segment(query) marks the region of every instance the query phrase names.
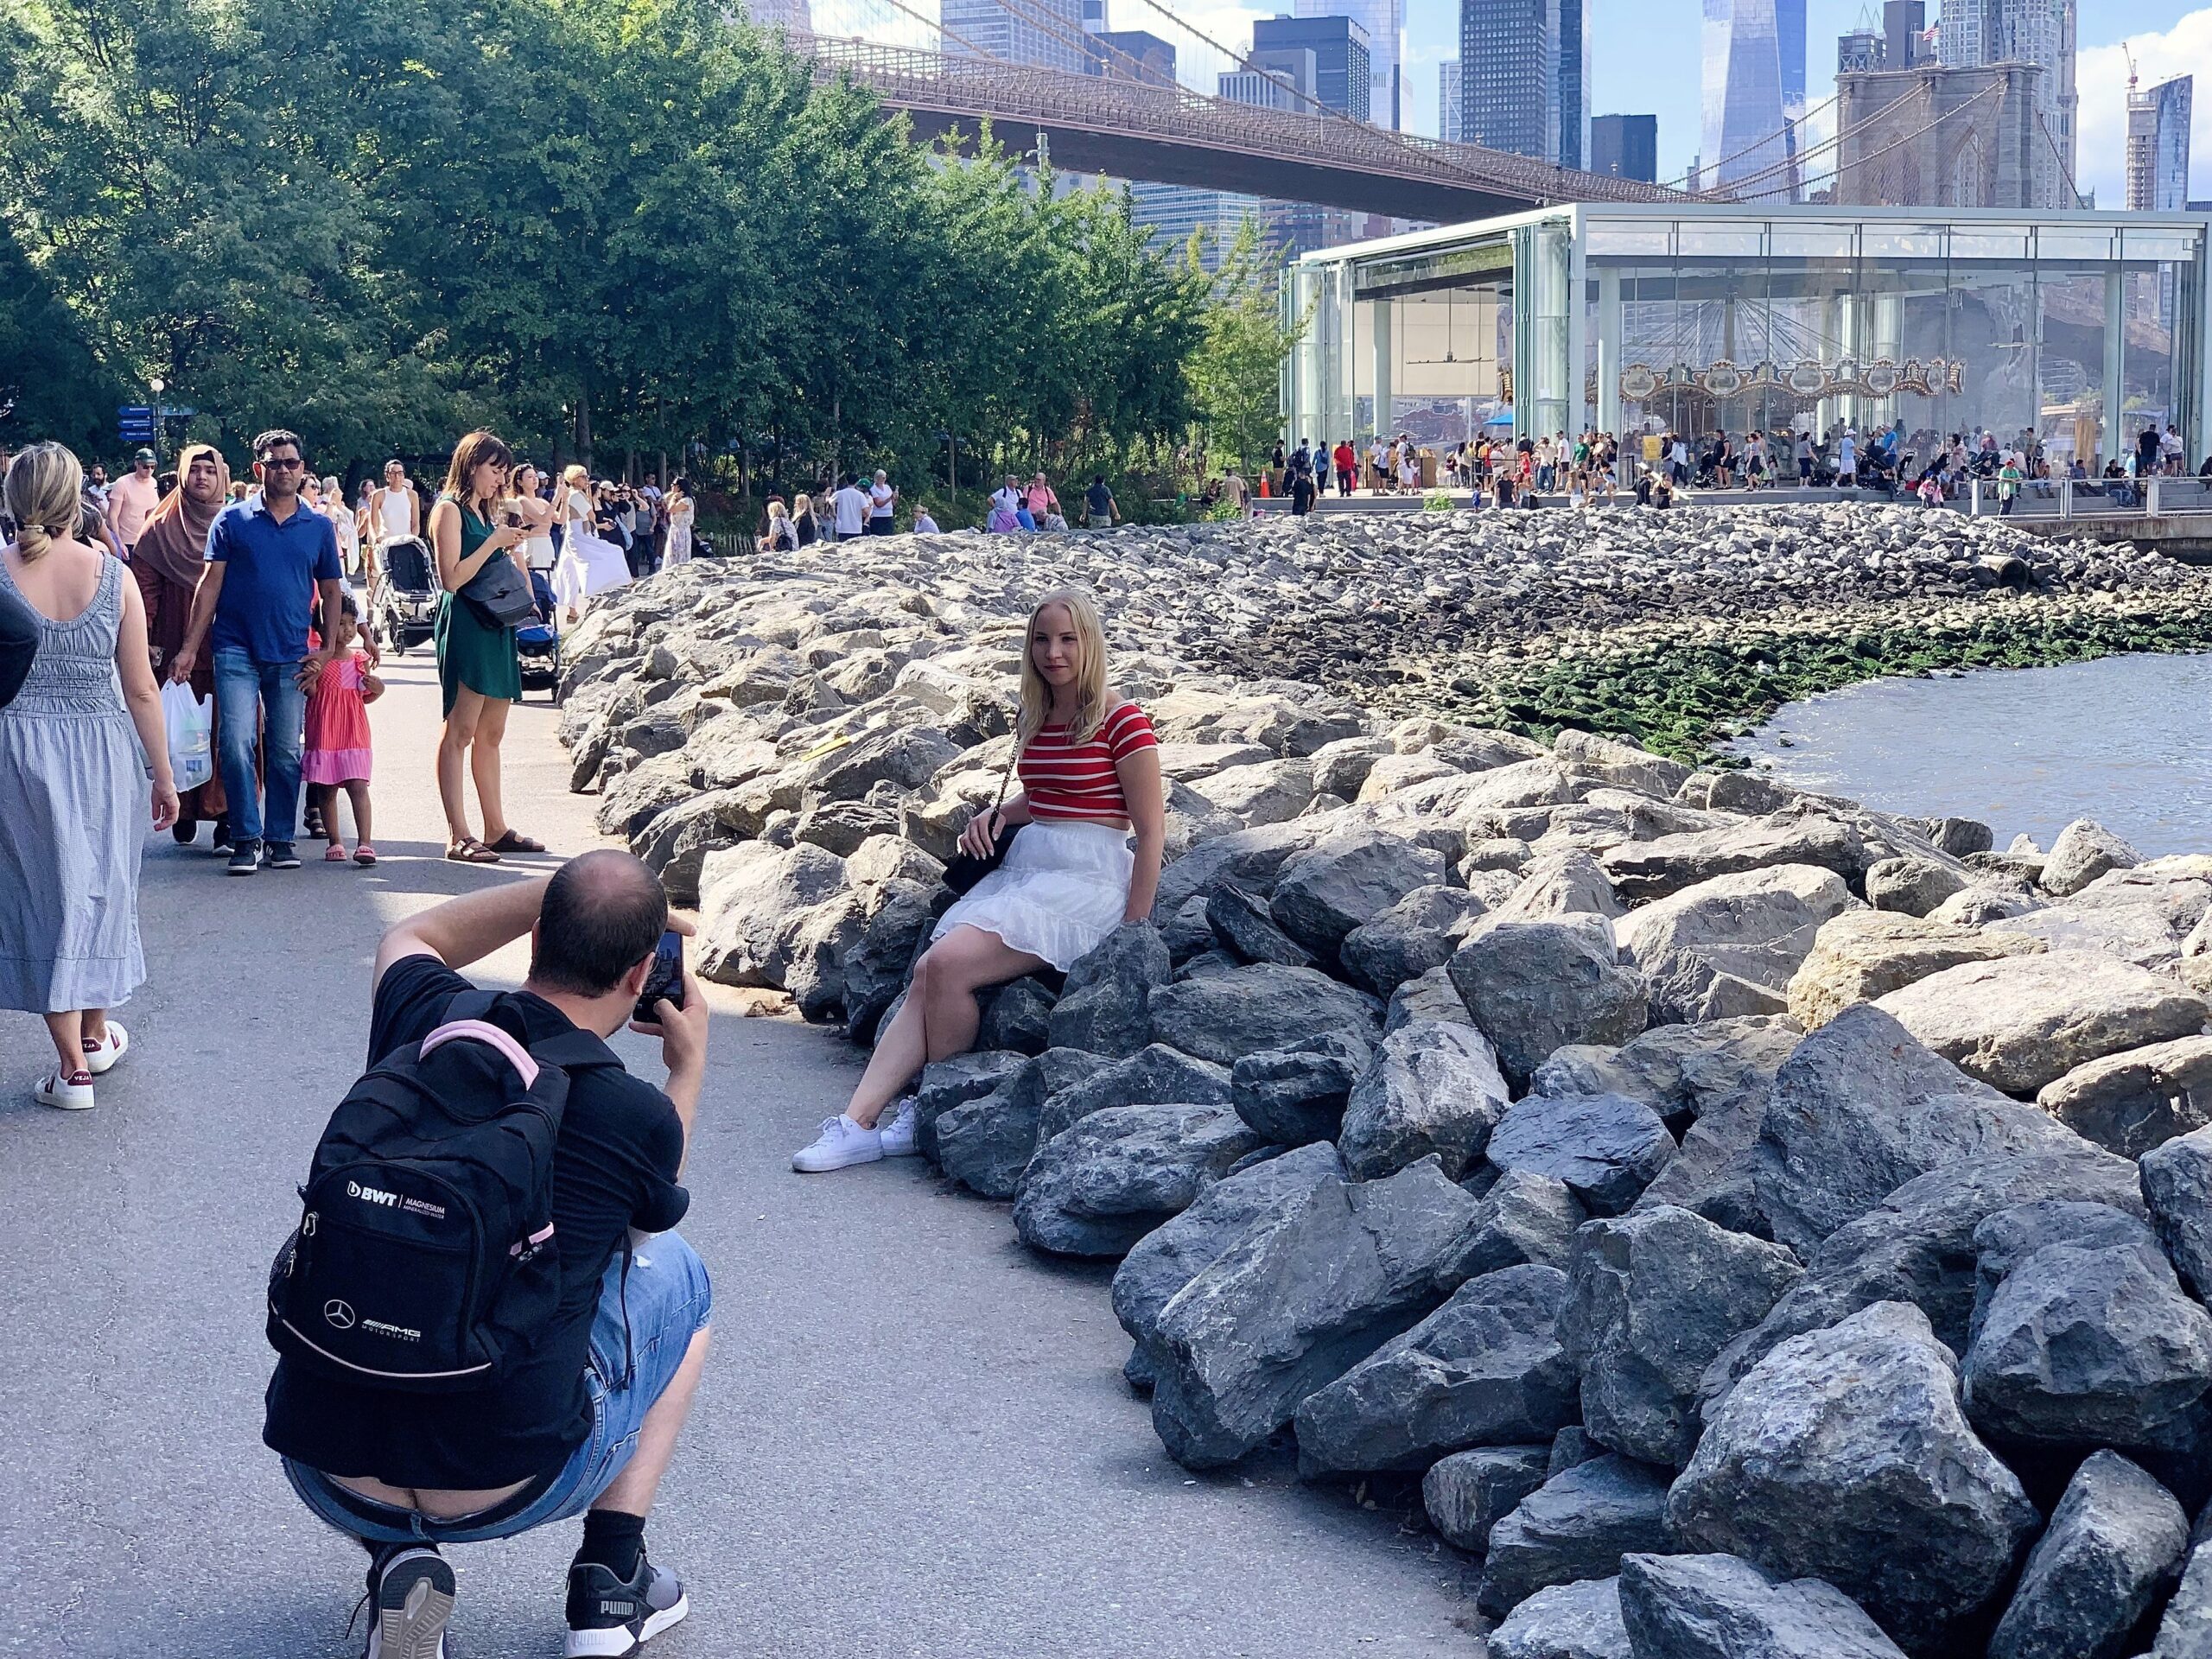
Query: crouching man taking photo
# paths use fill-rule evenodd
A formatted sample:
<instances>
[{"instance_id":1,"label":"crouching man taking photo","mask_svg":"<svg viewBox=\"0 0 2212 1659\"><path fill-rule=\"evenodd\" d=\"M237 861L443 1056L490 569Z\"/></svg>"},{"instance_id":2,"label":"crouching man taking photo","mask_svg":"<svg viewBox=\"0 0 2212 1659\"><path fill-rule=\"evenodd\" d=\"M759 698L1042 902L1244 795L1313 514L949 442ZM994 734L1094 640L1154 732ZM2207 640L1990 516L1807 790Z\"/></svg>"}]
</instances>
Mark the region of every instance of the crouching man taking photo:
<instances>
[{"instance_id":1,"label":"crouching man taking photo","mask_svg":"<svg viewBox=\"0 0 2212 1659\"><path fill-rule=\"evenodd\" d=\"M700 1379L709 1344L709 1279L697 1255L674 1231L689 1203L679 1177L702 1081L709 1014L688 971L667 995L639 1003L668 976L676 931L659 880L629 854L601 849L571 860L548 880L519 881L452 900L392 927L377 950L368 1071L330 1119L309 1176L300 1226L271 1270L270 1332L281 1357L268 1390L264 1438L308 1508L368 1549L369 1659L442 1659L456 1579L440 1547L500 1539L581 1516L583 1537L568 1575L567 1656L629 1656L689 1611L677 1576L646 1559L644 1525ZM530 974L519 993L481 993L458 971L526 933L532 939ZM665 1090L628 1075L603 1039L626 1027L661 1039Z\"/></svg>"}]
</instances>

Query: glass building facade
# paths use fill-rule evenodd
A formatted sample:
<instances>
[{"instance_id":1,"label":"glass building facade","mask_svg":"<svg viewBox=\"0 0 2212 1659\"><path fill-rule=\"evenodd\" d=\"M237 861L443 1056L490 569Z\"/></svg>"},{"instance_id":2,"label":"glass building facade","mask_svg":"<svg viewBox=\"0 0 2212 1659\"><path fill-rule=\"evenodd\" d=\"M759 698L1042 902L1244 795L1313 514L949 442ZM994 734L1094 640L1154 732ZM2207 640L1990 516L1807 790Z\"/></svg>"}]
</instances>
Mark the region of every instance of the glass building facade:
<instances>
[{"instance_id":1,"label":"glass building facade","mask_svg":"<svg viewBox=\"0 0 2212 1659\"><path fill-rule=\"evenodd\" d=\"M1619 435L1869 431L1902 422L1907 449L1922 455L1948 434L2037 435L2056 471L2077 456L2093 470L2126 448L2146 424L2177 426L2192 458L2212 448L2207 421L2206 214L2086 212L2044 213L1659 204L1564 206L1306 255L1284 272L1283 315L1305 328L1283 371L1282 401L1289 435L1332 441L1384 429L1446 444L1483 429L1531 436L1594 428Z\"/></svg>"}]
</instances>

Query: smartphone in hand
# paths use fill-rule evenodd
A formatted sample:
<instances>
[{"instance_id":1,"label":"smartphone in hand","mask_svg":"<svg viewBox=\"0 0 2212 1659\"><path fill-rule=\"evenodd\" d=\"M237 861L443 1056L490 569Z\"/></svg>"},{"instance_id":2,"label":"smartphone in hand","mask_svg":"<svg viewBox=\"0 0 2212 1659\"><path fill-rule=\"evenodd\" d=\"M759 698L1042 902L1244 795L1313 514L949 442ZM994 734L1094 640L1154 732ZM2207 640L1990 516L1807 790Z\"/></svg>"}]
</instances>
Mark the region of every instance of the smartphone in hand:
<instances>
[{"instance_id":1,"label":"smartphone in hand","mask_svg":"<svg viewBox=\"0 0 2212 1659\"><path fill-rule=\"evenodd\" d=\"M660 1022L656 1006L664 999L680 1007L684 1005L683 936L673 930L664 931L659 942L645 986L633 1009L632 1019L639 1023L656 1026Z\"/></svg>"}]
</instances>

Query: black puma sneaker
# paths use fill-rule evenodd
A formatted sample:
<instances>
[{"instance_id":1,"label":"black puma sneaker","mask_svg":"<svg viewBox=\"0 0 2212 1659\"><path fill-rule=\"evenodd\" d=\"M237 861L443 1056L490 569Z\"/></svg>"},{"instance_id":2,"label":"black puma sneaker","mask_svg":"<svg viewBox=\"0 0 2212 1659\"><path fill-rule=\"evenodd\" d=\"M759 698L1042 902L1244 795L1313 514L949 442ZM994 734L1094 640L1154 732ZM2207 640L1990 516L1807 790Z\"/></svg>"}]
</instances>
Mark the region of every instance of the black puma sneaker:
<instances>
[{"instance_id":1,"label":"black puma sneaker","mask_svg":"<svg viewBox=\"0 0 2212 1659\"><path fill-rule=\"evenodd\" d=\"M676 1574L656 1567L641 1552L635 1577L626 1582L604 1566L580 1562L569 1568L564 1659L624 1659L639 1652L645 1642L680 1622L688 1613L688 1599Z\"/></svg>"},{"instance_id":2,"label":"black puma sneaker","mask_svg":"<svg viewBox=\"0 0 2212 1659\"><path fill-rule=\"evenodd\" d=\"M414 1545L380 1547L368 1572L370 1621L364 1659L446 1659L444 1631L454 1604L456 1582L453 1569L432 1546Z\"/></svg>"}]
</instances>

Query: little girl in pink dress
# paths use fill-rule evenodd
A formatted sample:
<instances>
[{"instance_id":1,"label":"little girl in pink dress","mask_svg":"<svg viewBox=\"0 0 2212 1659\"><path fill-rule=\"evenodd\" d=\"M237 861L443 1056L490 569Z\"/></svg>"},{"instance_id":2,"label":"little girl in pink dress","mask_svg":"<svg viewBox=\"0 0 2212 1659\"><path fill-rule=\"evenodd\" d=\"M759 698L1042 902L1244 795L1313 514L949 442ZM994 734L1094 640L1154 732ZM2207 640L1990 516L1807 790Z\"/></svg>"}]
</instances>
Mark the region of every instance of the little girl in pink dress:
<instances>
[{"instance_id":1,"label":"little girl in pink dress","mask_svg":"<svg viewBox=\"0 0 2212 1659\"><path fill-rule=\"evenodd\" d=\"M313 789L328 843L326 862L343 862L347 857L340 839L336 794L341 785L350 800L358 838L353 861L362 866L374 866L378 855L371 842L370 778L372 740L365 706L383 694L383 683L367 670L365 656L358 649L359 618L354 600L343 598L337 634L339 652L321 672L307 702L302 780Z\"/></svg>"}]
</instances>

